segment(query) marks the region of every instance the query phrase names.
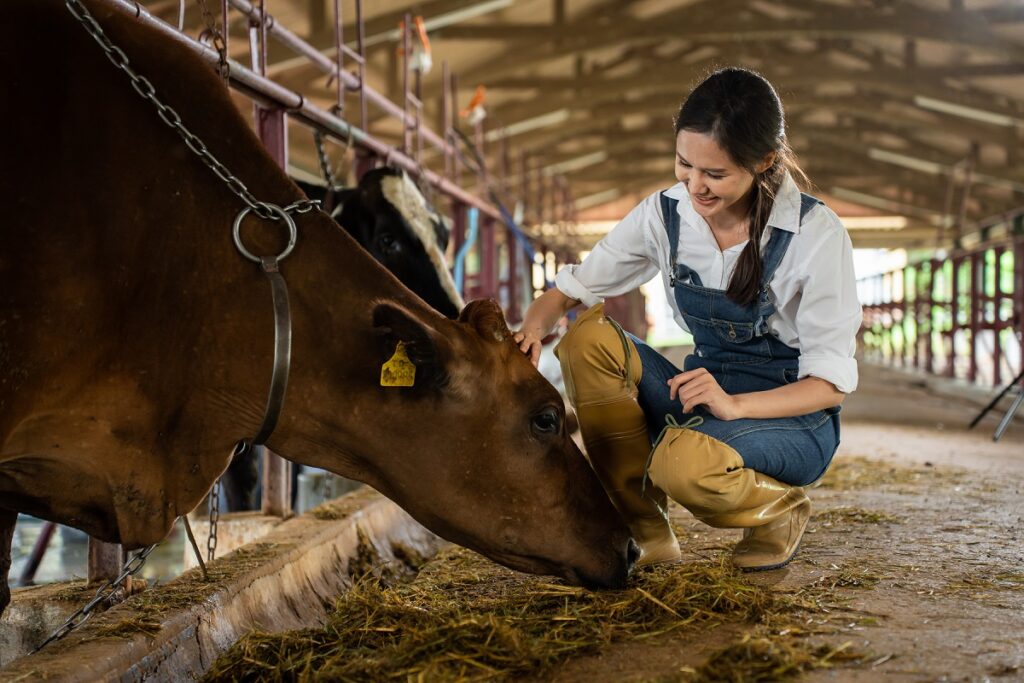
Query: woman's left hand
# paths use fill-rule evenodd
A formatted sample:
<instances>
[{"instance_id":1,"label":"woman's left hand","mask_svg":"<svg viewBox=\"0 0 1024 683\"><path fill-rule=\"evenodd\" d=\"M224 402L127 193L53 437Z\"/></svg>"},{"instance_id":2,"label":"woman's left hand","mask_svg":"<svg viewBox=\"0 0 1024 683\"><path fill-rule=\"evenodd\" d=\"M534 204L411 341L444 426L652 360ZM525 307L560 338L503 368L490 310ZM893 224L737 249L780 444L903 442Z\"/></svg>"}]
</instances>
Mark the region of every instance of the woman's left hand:
<instances>
[{"instance_id":1,"label":"woman's left hand","mask_svg":"<svg viewBox=\"0 0 1024 683\"><path fill-rule=\"evenodd\" d=\"M683 372L668 380L670 391L670 399L674 400L678 398L682 404L684 413L690 413L699 405L704 405L711 414L722 420L732 420L742 417L740 410L739 402L736 397L728 394L722 389L715 378L704 368L698 368L690 371Z\"/></svg>"}]
</instances>

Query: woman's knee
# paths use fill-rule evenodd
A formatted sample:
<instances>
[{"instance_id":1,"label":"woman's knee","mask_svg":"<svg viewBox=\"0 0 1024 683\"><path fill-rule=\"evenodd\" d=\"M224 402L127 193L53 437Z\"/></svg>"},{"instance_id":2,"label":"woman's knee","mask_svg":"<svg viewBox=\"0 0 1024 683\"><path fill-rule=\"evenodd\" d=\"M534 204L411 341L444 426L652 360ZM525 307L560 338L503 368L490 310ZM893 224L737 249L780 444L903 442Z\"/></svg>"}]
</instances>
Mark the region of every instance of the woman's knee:
<instances>
[{"instance_id":1,"label":"woman's knee","mask_svg":"<svg viewBox=\"0 0 1024 683\"><path fill-rule=\"evenodd\" d=\"M736 450L723 442L691 429L683 429L679 433L667 435L654 451L648 471L650 481L674 500L698 516L716 513L733 506L732 481L744 468L743 459Z\"/></svg>"},{"instance_id":2,"label":"woman's knee","mask_svg":"<svg viewBox=\"0 0 1024 683\"><path fill-rule=\"evenodd\" d=\"M635 387L641 376L642 368L637 350L632 341L618 330L613 322L603 314L603 308L600 304L585 312L573 325L555 349L555 354L559 359L571 398L575 402L584 402L606 398L614 398L615 394L623 390L631 395L635 394Z\"/></svg>"}]
</instances>

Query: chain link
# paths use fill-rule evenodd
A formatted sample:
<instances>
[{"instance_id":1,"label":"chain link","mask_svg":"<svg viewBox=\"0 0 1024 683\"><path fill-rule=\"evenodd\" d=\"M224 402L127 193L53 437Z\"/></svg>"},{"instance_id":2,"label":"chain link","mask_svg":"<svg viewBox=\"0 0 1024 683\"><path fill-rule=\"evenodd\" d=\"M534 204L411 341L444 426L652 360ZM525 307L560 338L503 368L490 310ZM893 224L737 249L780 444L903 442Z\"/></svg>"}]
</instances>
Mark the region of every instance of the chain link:
<instances>
[{"instance_id":1,"label":"chain link","mask_svg":"<svg viewBox=\"0 0 1024 683\"><path fill-rule=\"evenodd\" d=\"M227 47L225 37L229 27L225 24L222 30L218 29L217 25L207 5L206 0L197 0L210 38L211 43L218 53L219 57L218 68L218 72L226 83L229 79L230 75L230 66L227 56Z\"/></svg>"},{"instance_id":2,"label":"chain link","mask_svg":"<svg viewBox=\"0 0 1024 683\"><path fill-rule=\"evenodd\" d=\"M219 502L221 487L221 480L219 477L211 490L208 503L209 513L209 530L207 548L207 562L214 561L218 540L217 534L220 511L220 506Z\"/></svg>"},{"instance_id":3,"label":"chain link","mask_svg":"<svg viewBox=\"0 0 1024 683\"><path fill-rule=\"evenodd\" d=\"M132 87L141 97L154 105L161 120L177 132L190 150L248 206L250 210L264 220L278 220L278 216L264 202L258 201L243 182L229 171L207 148L201 139L186 127L177 111L159 99L154 86L148 79L134 71L126 54L109 39L96 20L78 0L65 0L66 6L104 51L109 60L129 77ZM319 203L310 200L301 200L284 207L285 212L302 214L318 208Z\"/></svg>"},{"instance_id":4,"label":"chain link","mask_svg":"<svg viewBox=\"0 0 1024 683\"><path fill-rule=\"evenodd\" d=\"M87 621L94 609L103 602L110 601L112 596L129 576L133 576L140 571L151 552L156 548L158 544L154 544L145 548L125 563L119 575L114 580L109 580L99 587L93 597L88 603L73 614L41 644L32 653L40 651L47 645L62 638Z\"/></svg>"},{"instance_id":5,"label":"chain link","mask_svg":"<svg viewBox=\"0 0 1024 683\"><path fill-rule=\"evenodd\" d=\"M328 188L333 189L338 186L336 174L330 163L325 147L324 136L321 131L315 130L313 135L318 161L322 175L326 183ZM351 138L345 138L341 156L343 162L351 144ZM332 107L332 113L335 108Z\"/></svg>"}]
</instances>

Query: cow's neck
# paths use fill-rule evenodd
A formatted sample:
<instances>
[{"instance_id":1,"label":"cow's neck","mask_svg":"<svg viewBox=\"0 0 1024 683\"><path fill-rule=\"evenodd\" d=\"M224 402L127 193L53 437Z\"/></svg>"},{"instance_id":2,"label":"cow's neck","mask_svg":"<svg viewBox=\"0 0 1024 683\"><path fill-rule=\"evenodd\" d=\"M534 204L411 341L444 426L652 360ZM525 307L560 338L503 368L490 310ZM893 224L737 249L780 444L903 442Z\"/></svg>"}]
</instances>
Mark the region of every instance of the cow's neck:
<instances>
[{"instance_id":1,"label":"cow's neck","mask_svg":"<svg viewBox=\"0 0 1024 683\"><path fill-rule=\"evenodd\" d=\"M2 263L5 319L18 321L4 330L4 352L15 358L0 370L17 381L0 416L0 496L5 506L78 526L101 538L139 545L159 540L175 517L197 506L222 470L236 440L253 435L262 418L273 354L273 319L269 286L257 267L239 256L230 237L231 222L243 205L160 121L151 105L139 98L77 24L55 22L66 49L43 56L33 90L18 95L39 105L10 123L20 132L7 167L36 180L16 201L10 227L0 234L0 254L20 255ZM292 378L281 423L270 444L288 444L286 456L318 463L328 448L344 453L358 450L347 434L331 434L327 444L296 415L343 395L373 415L371 376L378 371L367 292L423 307L325 215L300 218L298 247L282 267L291 289L295 340ZM101 19L112 37L218 157L243 179L257 197L283 205L302 197L261 148L218 81L193 56L157 50L152 36L127 18ZM356 457L333 460L331 469L379 484L373 471ZM266 253L280 246L271 229L249 237L250 248ZM62 100L84 105L58 107L50 84L55 78L66 85ZM50 188L75 188L74 201L52 202ZM97 166L83 163L103 150ZM323 394L328 375L336 392ZM103 101L102 110L83 104Z\"/></svg>"}]
</instances>

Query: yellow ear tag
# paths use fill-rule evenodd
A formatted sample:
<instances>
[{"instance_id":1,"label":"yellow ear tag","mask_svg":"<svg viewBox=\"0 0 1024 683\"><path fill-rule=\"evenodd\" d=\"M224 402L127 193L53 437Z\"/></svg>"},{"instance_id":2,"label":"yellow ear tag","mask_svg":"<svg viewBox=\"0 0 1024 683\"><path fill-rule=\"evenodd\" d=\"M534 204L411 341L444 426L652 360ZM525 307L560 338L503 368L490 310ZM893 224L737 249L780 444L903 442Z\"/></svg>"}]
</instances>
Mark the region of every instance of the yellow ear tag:
<instances>
[{"instance_id":1,"label":"yellow ear tag","mask_svg":"<svg viewBox=\"0 0 1024 683\"><path fill-rule=\"evenodd\" d=\"M392 357L382 366L380 384L385 387L414 387L416 367L407 355L404 342L399 341Z\"/></svg>"}]
</instances>

